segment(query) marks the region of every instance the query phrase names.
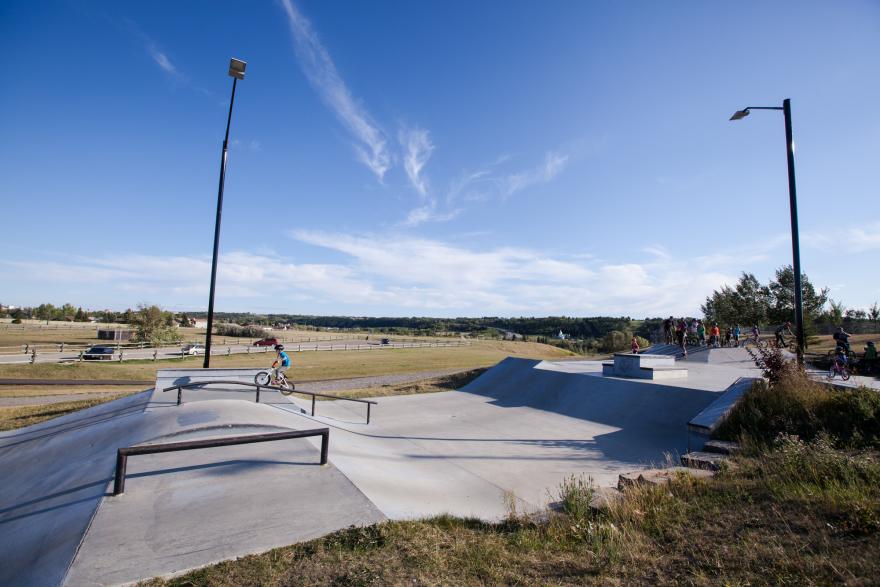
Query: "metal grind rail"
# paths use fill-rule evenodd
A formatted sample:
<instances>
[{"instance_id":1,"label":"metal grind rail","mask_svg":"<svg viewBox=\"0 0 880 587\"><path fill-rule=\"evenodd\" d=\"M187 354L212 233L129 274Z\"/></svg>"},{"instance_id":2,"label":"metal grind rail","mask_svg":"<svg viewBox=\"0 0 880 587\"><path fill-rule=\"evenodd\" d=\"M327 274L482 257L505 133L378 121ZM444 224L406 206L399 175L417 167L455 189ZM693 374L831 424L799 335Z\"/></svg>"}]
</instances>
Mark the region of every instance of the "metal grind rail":
<instances>
[{"instance_id":1,"label":"metal grind rail","mask_svg":"<svg viewBox=\"0 0 880 587\"><path fill-rule=\"evenodd\" d=\"M260 395L261 389L268 389L278 391L282 391L280 387L274 386L266 386L245 382L229 380L214 380L210 381L204 381L175 385L162 389L163 393L172 390L177 389L178 393L177 401L177 405L182 405L182 393L183 389L197 388L207 385L241 385L256 388L256 403L260 403ZM363 403L367 405L366 423L369 424L371 415L371 406L379 404L376 401L344 397L301 390L294 390L290 393L293 393L311 396L311 416L315 417L316 397L322 397L331 399Z\"/></svg>"},{"instance_id":2,"label":"metal grind rail","mask_svg":"<svg viewBox=\"0 0 880 587\"><path fill-rule=\"evenodd\" d=\"M324 465L328 462L329 428L301 430L294 430L286 432L248 435L201 440L118 448L113 496L117 496L124 492L128 456L151 454L218 447L317 436L322 436L320 465Z\"/></svg>"}]
</instances>

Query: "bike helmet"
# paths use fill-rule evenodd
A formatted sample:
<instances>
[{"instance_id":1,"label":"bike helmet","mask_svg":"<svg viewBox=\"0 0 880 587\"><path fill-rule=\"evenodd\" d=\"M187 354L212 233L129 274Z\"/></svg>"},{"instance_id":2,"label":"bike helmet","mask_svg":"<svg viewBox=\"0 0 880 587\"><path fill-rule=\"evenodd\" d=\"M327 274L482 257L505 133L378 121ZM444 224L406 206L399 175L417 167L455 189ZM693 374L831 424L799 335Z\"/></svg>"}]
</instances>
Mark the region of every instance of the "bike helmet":
<instances>
[{"instance_id":1,"label":"bike helmet","mask_svg":"<svg viewBox=\"0 0 880 587\"><path fill-rule=\"evenodd\" d=\"M284 350L284 346L279 344L274 346L274 349L278 351L282 351Z\"/></svg>"}]
</instances>

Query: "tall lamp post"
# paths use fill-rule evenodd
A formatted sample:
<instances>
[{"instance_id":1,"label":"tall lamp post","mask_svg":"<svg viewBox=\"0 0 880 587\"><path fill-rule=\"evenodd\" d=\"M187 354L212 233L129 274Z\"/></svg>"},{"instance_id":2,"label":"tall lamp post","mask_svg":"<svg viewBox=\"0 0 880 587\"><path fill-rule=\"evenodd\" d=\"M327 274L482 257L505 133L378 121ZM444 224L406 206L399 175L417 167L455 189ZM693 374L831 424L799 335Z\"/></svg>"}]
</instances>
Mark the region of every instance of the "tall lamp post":
<instances>
[{"instance_id":1,"label":"tall lamp post","mask_svg":"<svg viewBox=\"0 0 880 587\"><path fill-rule=\"evenodd\" d=\"M782 110L784 115L790 206L791 232L794 280L795 316L798 346L797 353L798 362L803 364L803 355L805 347L805 339L803 315L802 281L801 274L799 248L799 237L797 213L796 190L794 159L794 146L793 142L790 99L784 99L782 107L755 107L751 106L737 111L729 119L733 121L742 119L749 115L750 110Z\"/></svg>"},{"instance_id":2,"label":"tall lamp post","mask_svg":"<svg viewBox=\"0 0 880 587\"><path fill-rule=\"evenodd\" d=\"M206 335L205 354L203 368L209 368L210 364L214 306L218 252L224 187L230 125L237 81L244 79L246 62L233 58L230 62L228 74L233 78L233 83L225 136L223 143L217 203L213 247L213 252Z\"/></svg>"}]
</instances>

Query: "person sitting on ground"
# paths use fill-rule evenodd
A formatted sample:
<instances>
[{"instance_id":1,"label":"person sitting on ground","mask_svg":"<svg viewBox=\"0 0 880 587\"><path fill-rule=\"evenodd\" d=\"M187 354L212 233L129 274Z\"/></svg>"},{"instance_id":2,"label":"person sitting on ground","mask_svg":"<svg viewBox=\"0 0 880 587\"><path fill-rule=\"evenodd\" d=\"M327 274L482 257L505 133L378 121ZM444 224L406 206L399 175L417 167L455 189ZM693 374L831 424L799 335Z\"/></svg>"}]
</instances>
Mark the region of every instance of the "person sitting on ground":
<instances>
[{"instance_id":1,"label":"person sitting on ground","mask_svg":"<svg viewBox=\"0 0 880 587\"><path fill-rule=\"evenodd\" d=\"M848 355L851 351L849 340L850 334L845 332L842 327L838 327L836 332L833 334L833 338L836 342L836 346L844 348Z\"/></svg>"},{"instance_id":2,"label":"person sitting on ground","mask_svg":"<svg viewBox=\"0 0 880 587\"><path fill-rule=\"evenodd\" d=\"M631 348L632 354L638 354L640 349L638 341L636 336L634 335L631 340Z\"/></svg>"},{"instance_id":3,"label":"person sitting on ground","mask_svg":"<svg viewBox=\"0 0 880 587\"><path fill-rule=\"evenodd\" d=\"M790 321L786 321L786 322L778 327L775 331L775 339L777 348L782 348L786 346L785 339L783 333L787 331L789 335L793 336L793 332L791 330L791 325Z\"/></svg>"},{"instance_id":4,"label":"person sitting on ground","mask_svg":"<svg viewBox=\"0 0 880 587\"><path fill-rule=\"evenodd\" d=\"M717 322L713 322L713 325L710 331L710 345L716 348L720 346L720 330L717 324Z\"/></svg>"}]
</instances>

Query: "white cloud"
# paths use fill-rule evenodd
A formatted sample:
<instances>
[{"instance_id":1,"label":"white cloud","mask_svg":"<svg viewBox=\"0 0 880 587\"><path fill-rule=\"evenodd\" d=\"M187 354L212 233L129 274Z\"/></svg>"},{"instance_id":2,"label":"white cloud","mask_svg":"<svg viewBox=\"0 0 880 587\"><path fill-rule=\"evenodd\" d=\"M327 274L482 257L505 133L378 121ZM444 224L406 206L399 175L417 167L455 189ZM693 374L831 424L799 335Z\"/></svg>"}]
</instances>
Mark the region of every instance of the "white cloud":
<instances>
[{"instance_id":1,"label":"white cloud","mask_svg":"<svg viewBox=\"0 0 880 587\"><path fill-rule=\"evenodd\" d=\"M568 160L568 156L559 154L551 151L546 154L543 164L534 168L508 175L504 181L503 192L506 197L517 192L539 183L547 183L557 176L564 168Z\"/></svg>"},{"instance_id":2,"label":"white cloud","mask_svg":"<svg viewBox=\"0 0 880 587\"><path fill-rule=\"evenodd\" d=\"M354 98L338 72L332 59L309 22L294 6L290 0L280 0L288 17L289 25L293 35L297 57L306 76L318 92L323 100L352 135L356 142L355 149L359 159L382 181L385 173L392 165L392 156L388 149L386 136L382 129L376 124L368 113Z\"/></svg>"},{"instance_id":3,"label":"white cloud","mask_svg":"<svg viewBox=\"0 0 880 587\"><path fill-rule=\"evenodd\" d=\"M805 244L814 248L825 250L836 247L855 253L861 253L880 249L880 222L874 222L860 226L852 226L848 228L838 227L832 232L816 231L803 233L801 239Z\"/></svg>"},{"instance_id":4,"label":"white cloud","mask_svg":"<svg viewBox=\"0 0 880 587\"><path fill-rule=\"evenodd\" d=\"M430 157L434 148L427 130L415 128L416 129L402 129L399 134L399 139L404 149L403 160L404 167L411 184L424 198L428 192L427 180L421 176L422 170Z\"/></svg>"},{"instance_id":5,"label":"white cloud","mask_svg":"<svg viewBox=\"0 0 880 587\"><path fill-rule=\"evenodd\" d=\"M311 230L291 231L293 239L335 253L333 262L294 262L274 252L233 251L220 255L217 298L218 308L282 312L347 313L382 315L615 315L646 316L694 314L714 288L735 283L743 264L739 255L683 258L666 251L665 257L639 251L630 259L610 263L586 254L570 255L551 254L528 248L503 246L476 248L463 244L397 234L341 234ZM42 292L88 291L81 303L131 306L146 299L165 306L186 309L204 308L207 302L210 256L115 255L103 257L70 257L66 262L0 261L0 281ZM106 296L109 302L95 302L95 296Z\"/></svg>"},{"instance_id":6,"label":"white cloud","mask_svg":"<svg viewBox=\"0 0 880 587\"><path fill-rule=\"evenodd\" d=\"M405 227L412 228L427 222L445 222L454 219L462 210L457 209L441 213L436 211L436 202L432 200L429 204L412 209L408 214L405 220L398 225Z\"/></svg>"},{"instance_id":7,"label":"white cloud","mask_svg":"<svg viewBox=\"0 0 880 587\"><path fill-rule=\"evenodd\" d=\"M158 50L154 45L150 45L149 50L151 56L157 65L166 72L175 77L179 77L180 74L175 66L171 62L165 53Z\"/></svg>"}]
</instances>

